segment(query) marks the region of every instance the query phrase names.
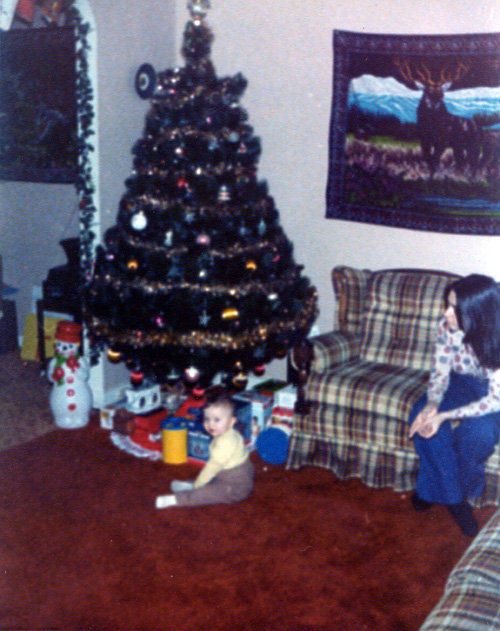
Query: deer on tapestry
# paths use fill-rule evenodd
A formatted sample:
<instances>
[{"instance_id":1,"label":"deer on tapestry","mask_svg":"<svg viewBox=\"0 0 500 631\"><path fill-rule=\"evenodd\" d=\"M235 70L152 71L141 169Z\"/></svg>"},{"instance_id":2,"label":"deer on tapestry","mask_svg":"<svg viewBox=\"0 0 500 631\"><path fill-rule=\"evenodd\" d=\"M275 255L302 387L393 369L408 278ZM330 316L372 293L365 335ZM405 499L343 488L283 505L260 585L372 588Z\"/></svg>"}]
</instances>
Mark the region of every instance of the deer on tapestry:
<instances>
[{"instance_id":1,"label":"deer on tapestry","mask_svg":"<svg viewBox=\"0 0 500 631\"><path fill-rule=\"evenodd\" d=\"M475 120L454 115L449 112L444 102L444 93L469 72L470 64L460 61L455 62L454 67L444 66L434 76L428 65L422 61L412 63L410 60L396 58L394 62L401 76L408 85L423 91L417 110L417 131L423 155L429 169L432 178L439 168L442 155L448 147L452 148L455 164L458 169L463 169L468 165L472 174L476 174L481 146L481 132Z\"/></svg>"}]
</instances>

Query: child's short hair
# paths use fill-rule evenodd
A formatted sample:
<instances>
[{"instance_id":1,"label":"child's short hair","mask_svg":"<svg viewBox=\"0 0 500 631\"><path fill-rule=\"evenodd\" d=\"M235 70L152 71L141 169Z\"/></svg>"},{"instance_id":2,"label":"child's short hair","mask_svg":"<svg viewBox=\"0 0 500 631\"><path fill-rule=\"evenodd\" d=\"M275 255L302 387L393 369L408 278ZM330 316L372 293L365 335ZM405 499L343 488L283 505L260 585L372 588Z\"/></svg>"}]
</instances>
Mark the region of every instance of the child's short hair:
<instances>
[{"instance_id":1,"label":"child's short hair","mask_svg":"<svg viewBox=\"0 0 500 631\"><path fill-rule=\"evenodd\" d=\"M203 409L214 406L224 407L230 410L232 416L234 415L235 409L235 405L231 397L226 393L212 393L206 395L206 402Z\"/></svg>"}]
</instances>

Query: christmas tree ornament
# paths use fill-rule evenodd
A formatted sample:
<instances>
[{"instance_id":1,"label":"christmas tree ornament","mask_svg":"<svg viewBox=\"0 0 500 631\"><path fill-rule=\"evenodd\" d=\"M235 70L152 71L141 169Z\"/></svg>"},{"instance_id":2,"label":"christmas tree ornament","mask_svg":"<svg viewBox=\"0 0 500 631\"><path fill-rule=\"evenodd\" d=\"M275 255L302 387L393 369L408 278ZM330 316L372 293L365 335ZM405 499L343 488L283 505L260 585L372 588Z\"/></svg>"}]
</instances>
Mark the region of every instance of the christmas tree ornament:
<instances>
[{"instance_id":1,"label":"christmas tree ornament","mask_svg":"<svg viewBox=\"0 0 500 631\"><path fill-rule=\"evenodd\" d=\"M195 24L200 22L206 15L207 11L210 7L210 0L188 0L187 5L192 17Z\"/></svg>"},{"instance_id":2,"label":"christmas tree ornament","mask_svg":"<svg viewBox=\"0 0 500 631\"><path fill-rule=\"evenodd\" d=\"M134 214L131 219L131 224L134 230L141 231L145 229L148 223L147 218L144 212L140 210L140 212Z\"/></svg>"},{"instance_id":3,"label":"christmas tree ornament","mask_svg":"<svg viewBox=\"0 0 500 631\"><path fill-rule=\"evenodd\" d=\"M199 381L201 374L199 370L196 367L192 366L187 367L184 372L184 377L187 382L193 384Z\"/></svg>"},{"instance_id":4,"label":"christmas tree ornament","mask_svg":"<svg viewBox=\"0 0 500 631\"><path fill-rule=\"evenodd\" d=\"M254 367L253 371L256 376L261 376L265 373L266 367L265 365L261 365Z\"/></svg>"},{"instance_id":5,"label":"christmas tree ornament","mask_svg":"<svg viewBox=\"0 0 500 631\"><path fill-rule=\"evenodd\" d=\"M224 309L222 313L222 319L227 320L234 320L238 318L239 316L239 310L233 307L229 307L229 308Z\"/></svg>"},{"instance_id":6,"label":"christmas tree ornament","mask_svg":"<svg viewBox=\"0 0 500 631\"><path fill-rule=\"evenodd\" d=\"M144 379L144 373L139 369L135 369L137 370L133 370L130 374L130 381L133 386L139 386L143 383Z\"/></svg>"},{"instance_id":7,"label":"christmas tree ornament","mask_svg":"<svg viewBox=\"0 0 500 631\"><path fill-rule=\"evenodd\" d=\"M221 202L227 202L231 200L231 197L230 192L228 186L224 185L222 185L219 190L218 195L218 201Z\"/></svg>"},{"instance_id":8,"label":"christmas tree ornament","mask_svg":"<svg viewBox=\"0 0 500 631\"><path fill-rule=\"evenodd\" d=\"M201 234L196 237L196 242L198 245L205 246L209 246L211 241L210 236L206 234Z\"/></svg>"},{"instance_id":9,"label":"christmas tree ornament","mask_svg":"<svg viewBox=\"0 0 500 631\"><path fill-rule=\"evenodd\" d=\"M170 386L178 384L181 378L181 373L176 370L172 368L166 375L165 379L167 383Z\"/></svg>"},{"instance_id":10,"label":"christmas tree ornament","mask_svg":"<svg viewBox=\"0 0 500 631\"><path fill-rule=\"evenodd\" d=\"M107 356L108 360L112 363L117 363L121 361L122 357L121 353L111 348L109 350L108 348Z\"/></svg>"},{"instance_id":11,"label":"christmas tree ornament","mask_svg":"<svg viewBox=\"0 0 500 631\"><path fill-rule=\"evenodd\" d=\"M317 293L293 258L293 246L281 227L278 212L264 180L259 180L257 167L262 147L240 102L248 82L240 72L219 78L210 58L213 34L204 21L209 4L206 0L189 0L188 7L191 18L185 26L181 50L185 65L157 73L143 65L137 79L139 96L151 98L143 134L133 145L133 165L119 206L117 225L107 231L96 251L94 270L85 287L85 319L93 346L119 349L129 370L143 373L148 380L167 381L172 371L191 383L207 385L219 372L231 387L231 380L267 363L277 354L306 338L317 314Z\"/></svg>"},{"instance_id":12,"label":"christmas tree ornament","mask_svg":"<svg viewBox=\"0 0 500 631\"><path fill-rule=\"evenodd\" d=\"M248 376L244 373L242 372L235 375L232 380L232 384L235 389L239 391L241 391L245 389L248 383Z\"/></svg>"},{"instance_id":13,"label":"christmas tree ornament","mask_svg":"<svg viewBox=\"0 0 500 631\"><path fill-rule=\"evenodd\" d=\"M205 395L206 390L202 387L196 386L194 387L193 387L191 391L193 396L197 399L202 399Z\"/></svg>"},{"instance_id":14,"label":"christmas tree ornament","mask_svg":"<svg viewBox=\"0 0 500 631\"><path fill-rule=\"evenodd\" d=\"M166 247L170 247L172 246L173 238L173 232L174 231L170 230L165 233L164 244Z\"/></svg>"}]
</instances>

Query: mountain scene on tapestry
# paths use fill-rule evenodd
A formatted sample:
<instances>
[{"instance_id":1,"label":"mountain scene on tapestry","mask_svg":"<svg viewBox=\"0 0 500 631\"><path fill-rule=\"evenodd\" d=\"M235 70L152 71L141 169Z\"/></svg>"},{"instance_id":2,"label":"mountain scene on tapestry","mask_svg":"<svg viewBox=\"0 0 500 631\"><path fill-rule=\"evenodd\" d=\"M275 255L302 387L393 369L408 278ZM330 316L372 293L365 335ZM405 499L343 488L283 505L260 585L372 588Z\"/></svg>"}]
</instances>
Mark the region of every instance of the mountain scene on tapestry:
<instances>
[{"instance_id":1,"label":"mountain scene on tapestry","mask_svg":"<svg viewBox=\"0 0 500 631\"><path fill-rule=\"evenodd\" d=\"M97 250L94 272L85 290L85 313L93 345L107 346L109 360L124 361L133 375L159 381L185 377L190 384L209 385L216 373L222 373L231 382L254 371L261 375L267 362L286 355L288 349L307 335L317 313L317 292L294 259L293 246L280 225L279 214L266 182L257 179L257 165L262 147L249 122L247 113L239 102L248 82L241 73L219 79L209 56L214 35L205 23L208 0L192 0L188 5L191 16L185 27L181 52L186 66L157 73L149 63L140 67L135 80L139 96L151 100L143 135L133 146L133 170L126 183L127 189L120 202L117 223L106 232L103 244Z\"/></svg>"},{"instance_id":2,"label":"mountain scene on tapestry","mask_svg":"<svg viewBox=\"0 0 500 631\"><path fill-rule=\"evenodd\" d=\"M330 168L327 199L327 216L416 229L475 234L499 234L500 164L500 34L413 36L359 34L337 31L334 34L335 68L330 147Z\"/></svg>"}]
</instances>

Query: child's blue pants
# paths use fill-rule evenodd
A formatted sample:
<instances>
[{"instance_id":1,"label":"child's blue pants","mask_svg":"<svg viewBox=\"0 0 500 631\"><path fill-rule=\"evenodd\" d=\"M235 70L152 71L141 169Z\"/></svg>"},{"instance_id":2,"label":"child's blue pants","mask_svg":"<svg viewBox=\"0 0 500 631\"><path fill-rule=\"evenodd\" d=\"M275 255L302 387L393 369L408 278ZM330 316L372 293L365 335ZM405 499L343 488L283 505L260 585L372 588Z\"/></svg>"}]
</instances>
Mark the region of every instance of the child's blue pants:
<instances>
[{"instance_id":1,"label":"child's blue pants","mask_svg":"<svg viewBox=\"0 0 500 631\"><path fill-rule=\"evenodd\" d=\"M476 417L465 418L453 429L450 420L441 425L437 434L428 439L414 434L414 444L420 460L416 491L420 498L429 502L448 505L456 504L470 497L479 497L484 489L485 481L485 462L493 452L500 435L500 411ZM488 390L488 381L451 372L450 381L438 411L455 409L485 396ZM410 425L427 402L427 395L423 395L416 403L410 415Z\"/></svg>"}]
</instances>

